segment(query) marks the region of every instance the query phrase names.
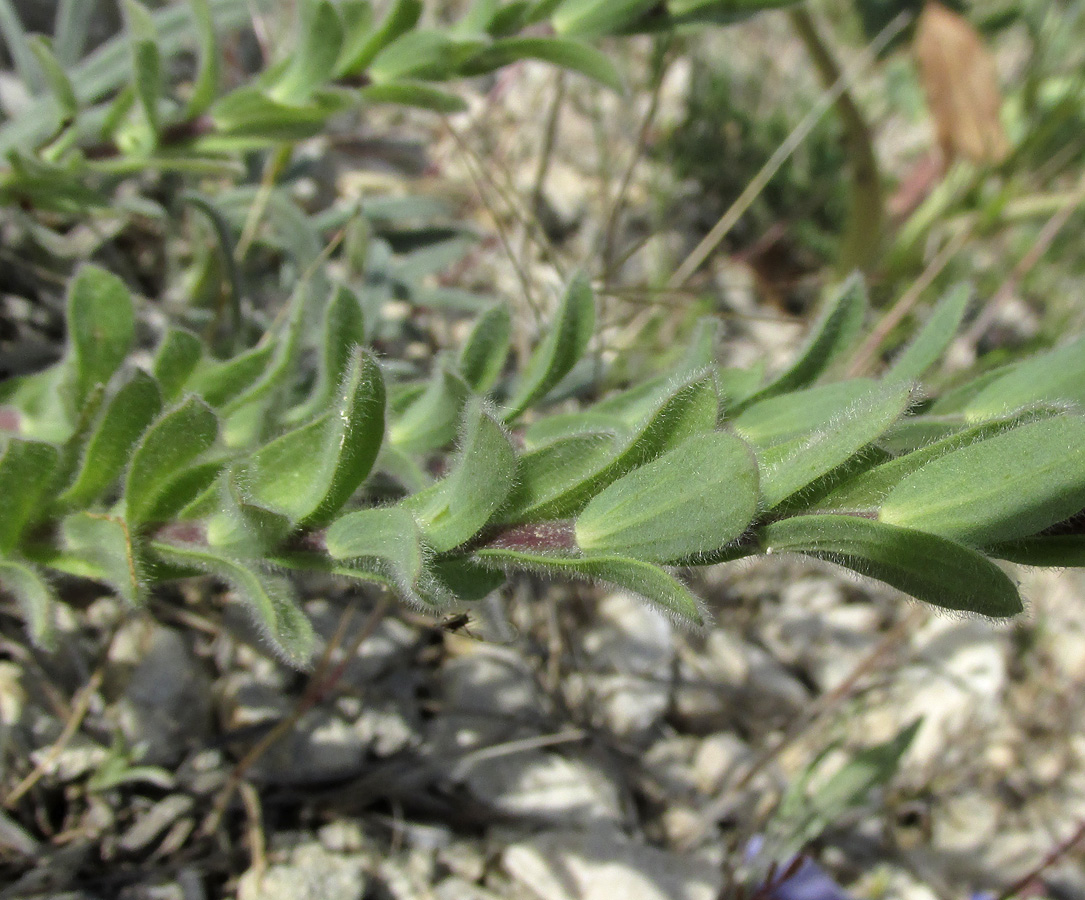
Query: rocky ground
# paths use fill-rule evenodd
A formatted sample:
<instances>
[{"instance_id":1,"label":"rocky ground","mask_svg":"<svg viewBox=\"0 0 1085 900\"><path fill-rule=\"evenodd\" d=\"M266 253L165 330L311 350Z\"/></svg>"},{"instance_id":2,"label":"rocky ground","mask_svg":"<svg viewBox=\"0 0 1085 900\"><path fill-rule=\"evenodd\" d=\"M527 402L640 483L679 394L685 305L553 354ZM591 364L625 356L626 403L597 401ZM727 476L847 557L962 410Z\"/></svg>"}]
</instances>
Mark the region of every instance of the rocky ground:
<instances>
[{"instance_id":1,"label":"rocky ground","mask_svg":"<svg viewBox=\"0 0 1085 900\"><path fill-rule=\"evenodd\" d=\"M135 615L114 599L73 587L56 655L27 650L6 607L0 642L0 747L5 795L0 813L0 900L204 900L714 900L741 896L801 900L842 897L930 900L998 894L1037 867L1085 821L1085 576L1072 572L1020 572L1028 613L1010 625L945 615L822 565L770 558L689 575L715 618L708 630L690 634L623 593L524 579L462 617L428 619L359 587L312 579L303 586L323 644L314 670L300 674L268 658L246 619L214 583L185 583ZM537 166L555 80L545 69L524 66L499 77L469 115L403 144L488 236L460 281L519 298L525 277L541 297L605 230L614 181L626 169L649 97L622 104L571 82L549 167ZM802 329L761 307L744 266L722 258L713 264L729 364L785 358ZM624 249L650 224L666 177L647 163L630 179ZM1085 899L1085 858L1079 848L1060 856L1031 886L1032 896ZM638 308L614 303L606 310L603 355L613 360L650 321L666 341L666 327ZM624 266L619 281L643 281L658 258L690 248L680 215ZM895 774L847 769L862 752L922 721ZM402 161L359 173L342 161L331 171L340 195L402 181ZM543 241L518 216L536 190L550 222ZM685 83L680 65L662 87L659 122L672 114ZM856 775L848 790L830 789L841 770ZM470 153L490 161L489 178L480 180ZM415 119L393 125L417 136Z\"/></svg>"}]
</instances>

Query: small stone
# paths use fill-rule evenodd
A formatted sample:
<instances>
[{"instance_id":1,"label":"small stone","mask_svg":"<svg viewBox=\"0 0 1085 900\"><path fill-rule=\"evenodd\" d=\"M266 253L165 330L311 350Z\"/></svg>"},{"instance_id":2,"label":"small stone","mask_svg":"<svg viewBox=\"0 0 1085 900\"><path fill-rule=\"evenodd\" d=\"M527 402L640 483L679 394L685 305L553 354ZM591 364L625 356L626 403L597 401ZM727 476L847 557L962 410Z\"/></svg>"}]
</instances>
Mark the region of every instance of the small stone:
<instances>
[{"instance_id":1,"label":"small stone","mask_svg":"<svg viewBox=\"0 0 1085 900\"><path fill-rule=\"evenodd\" d=\"M173 629L156 626L143 656L132 671L124 693L116 705L118 722L130 744L142 748L140 762L146 765L175 766L188 750L205 746L210 735L211 721L211 681L181 634Z\"/></svg>"},{"instance_id":2,"label":"small stone","mask_svg":"<svg viewBox=\"0 0 1085 900\"><path fill-rule=\"evenodd\" d=\"M1000 811L998 804L983 794L975 791L945 800L939 804L933 823L932 843L939 851L950 854L976 854L987 848L999 828Z\"/></svg>"},{"instance_id":3,"label":"small stone","mask_svg":"<svg viewBox=\"0 0 1085 900\"><path fill-rule=\"evenodd\" d=\"M476 884L458 877L453 877L442 880L433 890L433 900L502 900L497 895L481 888Z\"/></svg>"},{"instance_id":4,"label":"small stone","mask_svg":"<svg viewBox=\"0 0 1085 900\"><path fill-rule=\"evenodd\" d=\"M452 659L441 668L442 703L441 713L431 722L428 739L439 752L452 753L540 733L545 720L541 696L533 672L519 655L505 648L480 645L472 654Z\"/></svg>"},{"instance_id":5,"label":"small stone","mask_svg":"<svg viewBox=\"0 0 1085 900\"><path fill-rule=\"evenodd\" d=\"M707 795L714 795L736 776L738 768L748 763L752 754L746 742L731 732L721 732L707 737L701 741L692 765L693 778L699 791Z\"/></svg>"},{"instance_id":6,"label":"small stone","mask_svg":"<svg viewBox=\"0 0 1085 900\"><path fill-rule=\"evenodd\" d=\"M270 866L263 874L250 870L240 878L237 891L237 900L353 900L362 900L367 888L363 862L359 859L332 853L315 843L308 843L296 847L290 852L288 861Z\"/></svg>"},{"instance_id":7,"label":"small stone","mask_svg":"<svg viewBox=\"0 0 1085 900\"><path fill-rule=\"evenodd\" d=\"M722 872L709 862L635 843L615 832L594 830L582 833L546 833L508 847L501 858L505 869L540 900L696 900L716 900L722 887Z\"/></svg>"},{"instance_id":8,"label":"small stone","mask_svg":"<svg viewBox=\"0 0 1085 900\"><path fill-rule=\"evenodd\" d=\"M596 825L602 823L622 824L625 820L617 786L608 774L594 764L578 758L540 751L530 751L489 760L470 769L464 780L467 787L477 798L503 813L571 827Z\"/></svg>"}]
</instances>

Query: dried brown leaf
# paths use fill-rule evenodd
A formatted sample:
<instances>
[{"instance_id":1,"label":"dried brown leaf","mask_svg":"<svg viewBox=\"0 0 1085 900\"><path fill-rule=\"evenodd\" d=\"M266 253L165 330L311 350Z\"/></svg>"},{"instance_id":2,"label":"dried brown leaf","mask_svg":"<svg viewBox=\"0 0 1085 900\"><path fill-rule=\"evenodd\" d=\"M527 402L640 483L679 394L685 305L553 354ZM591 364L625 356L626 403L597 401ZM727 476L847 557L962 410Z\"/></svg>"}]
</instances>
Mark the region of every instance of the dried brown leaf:
<instances>
[{"instance_id":1,"label":"dried brown leaf","mask_svg":"<svg viewBox=\"0 0 1085 900\"><path fill-rule=\"evenodd\" d=\"M1003 161L1009 152L1009 145L1000 117L1002 97L994 59L975 28L963 17L932 0L926 4L919 20L914 47L920 76L934 123L939 143L947 164L960 156L979 164L993 164Z\"/></svg>"}]
</instances>

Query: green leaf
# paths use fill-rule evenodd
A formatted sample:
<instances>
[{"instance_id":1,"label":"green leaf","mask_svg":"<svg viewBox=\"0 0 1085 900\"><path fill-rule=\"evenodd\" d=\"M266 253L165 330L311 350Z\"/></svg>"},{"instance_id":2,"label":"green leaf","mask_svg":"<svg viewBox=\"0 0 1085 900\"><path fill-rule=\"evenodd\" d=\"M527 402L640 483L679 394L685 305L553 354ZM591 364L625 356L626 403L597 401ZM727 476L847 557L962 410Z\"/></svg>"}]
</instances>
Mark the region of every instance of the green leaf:
<instances>
[{"instance_id":1,"label":"green leaf","mask_svg":"<svg viewBox=\"0 0 1085 900\"><path fill-rule=\"evenodd\" d=\"M59 0L54 27L56 57L61 65L67 67L72 66L80 60L85 49L92 19L97 12L95 3L84 0Z\"/></svg>"},{"instance_id":2,"label":"green leaf","mask_svg":"<svg viewBox=\"0 0 1085 900\"><path fill-rule=\"evenodd\" d=\"M603 582L636 594L680 621L698 626L706 624L703 604L678 581L661 568L650 563L616 556L566 557L495 548L484 548L476 552L475 557L484 565L502 568L527 570L593 582Z\"/></svg>"},{"instance_id":3,"label":"green leaf","mask_svg":"<svg viewBox=\"0 0 1085 900\"><path fill-rule=\"evenodd\" d=\"M552 14L551 21L558 34L589 38L594 38L616 34L633 24L637 19L657 5L657 0L565 0Z\"/></svg>"},{"instance_id":4,"label":"green leaf","mask_svg":"<svg viewBox=\"0 0 1085 900\"><path fill-rule=\"evenodd\" d=\"M264 558L289 535L293 523L285 516L251 501L246 488L242 486L238 467L224 470L219 478L214 493L214 510L205 523L206 540L209 545L232 556Z\"/></svg>"},{"instance_id":5,"label":"green leaf","mask_svg":"<svg viewBox=\"0 0 1085 900\"><path fill-rule=\"evenodd\" d=\"M350 513L334 522L325 535L325 545L332 558L375 571L387 579L404 600L419 606L431 605L438 584L427 570L422 542L422 536L414 516L403 507L365 509ZM443 596L438 605L447 605L451 597Z\"/></svg>"},{"instance_id":6,"label":"green leaf","mask_svg":"<svg viewBox=\"0 0 1085 900\"><path fill-rule=\"evenodd\" d=\"M438 552L447 552L473 538L504 503L514 483L517 463L515 453L502 427L479 400L475 399L466 407L459 453L450 474L439 482L403 501L402 506L412 512L418 519L427 542Z\"/></svg>"},{"instance_id":7,"label":"green leaf","mask_svg":"<svg viewBox=\"0 0 1085 900\"><path fill-rule=\"evenodd\" d=\"M755 448L761 473L762 506L766 511L771 509L850 459L874 441L905 413L910 402L912 387L909 383L875 384L866 394L815 430L767 448Z\"/></svg>"},{"instance_id":8,"label":"green leaf","mask_svg":"<svg viewBox=\"0 0 1085 900\"><path fill-rule=\"evenodd\" d=\"M843 354L851 349L860 332L868 305L865 284L860 274L854 274L847 279L829 300L794 362L755 395L754 402L798 390L814 383Z\"/></svg>"},{"instance_id":9,"label":"green leaf","mask_svg":"<svg viewBox=\"0 0 1085 900\"><path fill-rule=\"evenodd\" d=\"M0 496L3 500L3 513L0 517L0 555L10 553L16 546L27 527L34 523L43 513L60 455L58 449L53 444L11 438L0 455Z\"/></svg>"},{"instance_id":10,"label":"green leaf","mask_svg":"<svg viewBox=\"0 0 1085 900\"><path fill-rule=\"evenodd\" d=\"M336 8L327 0L303 0L300 9L299 41L289 58L289 63L281 77L268 87L267 94L274 101L288 105L294 105L307 102L316 90L324 86L332 78L343 42L343 29Z\"/></svg>"},{"instance_id":11,"label":"green leaf","mask_svg":"<svg viewBox=\"0 0 1085 900\"><path fill-rule=\"evenodd\" d=\"M482 39L458 37L439 29L421 29L405 33L382 50L369 66L369 73L374 82L391 82L411 78L423 80L444 80L459 74L462 66L488 43Z\"/></svg>"},{"instance_id":12,"label":"green leaf","mask_svg":"<svg viewBox=\"0 0 1085 900\"><path fill-rule=\"evenodd\" d=\"M255 623L278 656L286 662L299 668L306 667L312 655L315 644L315 635L311 624L298 604L294 590L286 578L270 574L222 554L188 546L179 546L156 542L151 546L167 563L198 569L225 581L249 607Z\"/></svg>"},{"instance_id":13,"label":"green leaf","mask_svg":"<svg viewBox=\"0 0 1085 900\"><path fill-rule=\"evenodd\" d=\"M926 531L978 547L1028 537L1085 509L1085 417L1068 414L1025 424L1004 433L948 453L903 479L889 494L882 505L878 518L885 522Z\"/></svg>"},{"instance_id":14,"label":"green leaf","mask_svg":"<svg viewBox=\"0 0 1085 900\"><path fill-rule=\"evenodd\" d=\"M325 411L334 404L348 369L358 350L365 342L365 327L363 313L357 296L343 285L337 285L330 302L325 310L321 364L318 381L305 403L291 411L285 418L287 424L306 420Z\"/></svg>"},{"instance_id":15,"label":"green leaf","mask_svg":"<svg viewBox=\"0 0 1085 900\"><path fill-rule=\"evenodd\" d=\"M382 50L401 36L415 28L421 16L424 6L421 0L396 0L378 29L367 28L368 22L356 28L346 36L335 72L337 77L359 74L364 71Z\"/></svg>"},{"instance_id":16,"label":"green leaf","mask_svg":"<svg viewBox=\"0 0 1085 900\"><path fill-rule=\"evenodd\" d=\"M134 452L127 475L124 494L126 517L130 527L136 528L148 521L150 513L158 507L160 498L169 488L171 480L194 462L215 443L218 432L218 420L213 411L199 398L190 396L179 405L163 413L146 432Z\"/></svg>"},{"instance_id":17,"label":"green leaf","mask_svg":"<svg viewBox=\"0 0 1085 900\"><path fill-rule=\"evenodd\" d=\"M40 35L33 35L29 40L29 47L36 58L47 83L60 109L63 121L74 119L79 112L79 103L70 79L54 54L48 40Z\"/></svg>"},{"instance_id":18,"label":"green leaf","mask_svg":"<svg viewBox=\"0 0 1085 900\"><path fill-rule=\"evenodd\" d=\"M439 89L420 81L408 81L401 80L369 85L358 90L358 96L368 104L392 104L425 109L443 114L453 114L468 110L468 105L461 97Z\"/></svg>"},{"instance_id":19,"label":"green leaf","mask_svg":"<svg viewBox=\"0 0 1085 900\"><path fill-rule=\"evenodd\" d=\"M146 583L141 562L132 542L131 536L124 521L116 517L89 513L78 513L64 519L61 529L64 547L70 560L77 560L84 567L77 573L84 577L103 582L113 588L122 599L133 605L140 603L144 596ZM67 570L72 571L70 561Z\"/></svg>"},{"instance_id":20,"label":"green leaf","mask_svg":"<svg viewBox=\"0 0 1085 900\"><path fill-rule=\"evenodd\" d=\"M719 411L719 399L711 373L698 372L678 382L633 429L619 437L611 433L582 434L554 442L521 456L517 484L502 515L504 522L555 519L577 515L594 495L628 472L647 463L695 435L714 431Z\"/></svg>"},{"instance_id":21,"label":"green leaf","mask_svg":"<svg viewBox=\"0 0 1085 900\"><path fill-rule=\"evenodd\" d=\"M1064 568L1085 567L1085 534L1056 534L1045 535L994 545L984 548L985 553L994 557L1027 566L1053 568Z\"/></svg>"},{"instance_id":22,"label":"green leaf","mask_svg":"<svg viewBox=\"0 0 1085 900\"><path fill-rule=\"evenodd\" d=\"M397 448L410 453L425 453L447 445L454 439L462 411L469 395L469 389L458 374L439 364L422 394L407 407L389 428L389 440Z\"/></svg>"},{"instance_id":23,"label":"green leaf","mask_svg":"<svg viewBox=\"0 0 1085 900\"><path fill-rule=\"evenodd\" d=\"M458 366L463 378L472 390L480 394L489 391L496 383L502 372L509 350L511 334L511 319L507 305L501 304L492 307L479 316L459 355Z\"/></svg>"},{"instance_id":24,"label":"green leaf","mask_svg":"<svg viewBox=\"0 0 1085 900\"><path fill-rule=\"evenodd\" d=\"M623 90L622 75L607 54L579 40L557 37L510 37L495 41L470 59L461 71L468 75L486 74L522 59L532 59L550 63L559 67L582 74L619 93Z\"/></svg>"},{"instance_id":25,"label":"green leaf","mask_svg":"<svg viewBox=\"0 0 1085 900\"><path fill-rule=\"evenodd\" d=\"M795 5L799 0L667 0L667 17L658 23L659 27L672 27L699 24L728 24L742 20L760 11ZM655 22L650 20L648 24L655 26Z\"/></svg>"},{"instance_id":26,"label":"green leaf","mask_svg":"<svg viewBox=\"0 0 1085 900\"><path fill-rule=\"evenodd\" d=\"M552 322L548 326L546 337L531 356L504 418L508 422L515 420L532 404L546 395L570 371L586 350L595 326L595 303L590 283L585 275L577 274L570 282Z\"/></svg>"},{"instance_id":27,"label":"green leaf","mask_svg":"<svg viewBox=\"0 0 1085 900\"><path fill-rule=\"evenodd\" d=\"M11 0L0 0L0 36L2 36L12 60L16 73L31 95L38 93L43 84L42 75L34 55L30 50L28 36L18 13Z\"/></svg>"},{"instance_id":28,"label":"green leaf","mask_svg":"<svg viewBox=\"0 0 1085 900\"><path fill-rule=\"evenodd\" d=\"M1085 406L1085 337L1081 337L1064 346L1013 365L1011 369L987 384L963 408L970 422L998 416L1042 403L1059 403Z\"/></svg>"},{"instance_id":29,"label":"green leaf","mask_svg":"<svg viewBox=\"0 0 1085 900\"><path fill-rule=\"evenodd\" d=\"M650 408L647 404L640 415L630 421L625 417L613 413L599 412L597 406L582 411L566 413L558 413L533 422L523 433L523 444L528 451L533 451L559 440L578 435L608 435L615 438L628 436L632 428L637 427ZM658 397L654 397L655 402L658 403Z\"/></svg>"},{"instance_id":30,"label":"green leaf","mask_svg":"<svg viewBox=\"0 0 1085 900\"><path fill-rule=\"evenodd\" d=\"M206 360L196 368L188 385L188 389L199 395L213 407L221 407L238 397L253 386L267 370L274 357L275 345L273 341L268 340L229 359L219 362Z\"/></svg>"},{"instance_id":31,"label":"green leaf","mask_svg":"<svg viewBox=\"0 0 1085 900\"><path fill-rule=\"evenodd\" d=\"M173 403L179 396L203 357L204 345L197 336L186 330L178 328L170 328L163 337L155 354L152 367L152 373L160 388L163 401L167 403Z\"/></svg>"},{"instance_id":32,"label":"green leaf","mask_svg":"<svg viewBox=\"0 0 1085 900\"><path fill-rule=\"evenodd\" d=\"M160 131L159 100L163 91L163 66L157 42L157 34L150 14L143 5L135 0L123 0L127 28L132 46L134 78L136 93L146 121L152 135L157 136Z\"/></svg>"},{"instance_id":33,"label":"green leaf","mask_svg":"<svg viewBox=\"0 0 1085 900\"><path fill-rule=\"evenodd\" d=\"M455 25L454 30L459 34L485 34L489 32L489 27L500 7L500 0L472 0L469 9Z\"/></svg>"},{"instance_id":34,"label":"green leaf","mask_svg":"<svg viewBox=\"0 0 1085 900\"><path fill-rule=\"evenodd\" d=\"M917 380L941 359L963 320L971 295L971 288L963 283L955 287L936 305L927 321L913 339L897 357L884 377L890 380Z\"/></svg>"},{"instance_id":35,"label":"green leaf","mask_svg":"<svg viewBox=\"0 0 1085 900\"><path fill-rule=\"evenodd\" d=\"M766 553L797 552L833 562L886 583L920 600L943 608L973 612L992 617L1006 617L1019 613L1023 607L1015 585L1000 569L976 551L933 534L852 516L820 515L790 518L765 526L762 532L762 545Z\"/></svg>"},{"instance_id":36,"label":"green leaf","mask_svg":"<svg viewBox=\"0 0 1085 900\"><path fill-rule=\"evenodd\" d=\"M910 746L922 722L920 718L904 728L891 740L860 751L815 790L811 797L805 797L805 784L797 781L795 786L802 791L802 796L787 793L776 813L770 833L785 831L787 836L779 851L783 858L790 858L819 837L825 830L839 822L852 809L865 802L873 790L888 784L898 769L902 758Z\"/></svg>"},{"instance_id":37,"label":"green leaf","mask_svg":"<svg viewBox=\"0 0 1085 900\"><path fill-rule=\"evenodd\" d=\"M196 142L196 148L206 152L232 152L244 147L257 146L283 141L299 141L318 134L323 131L332 116L356 104L355 93L326 90L316 91L305 104L287 104L274 99L257 87L246 85L220 98L208 111L215 125L215 132ZM238 143L235 139L247 139Z\"/></svg>"},{"instance_id":38,"label":"green leaf","mask_svg":"<svg viewBox=\"0 0 1085 900\"><path fill-rule=\"evenodd\" d=\"M375 360L366 353L357 350L349 365L335 403L329 410L312 422L288 432L253 453L245 463L245 489L250 502L277 512L306 527L317 527L329 521L357 489L369 473L379 451L384 431L385 386Z\"/></svg>"},{"instance_id":39,"label":"green leaf","mask_svg":"<svg viewBox=\"0 0 1085 900\"><path fill-rule=\"evenodd\" d=\"M752 404L730 423L740 436L761 448L768 448L821 428L877 389L877 383L870 379L861 378L826 384L789 393Z\"/></svg>"},{"instance_id":40,"label":"green leaf","mask_svg":"<svg viewBox=\"0 0 1085 900\"><path fill-rule=\"evenodd\" d=\"M748 445L731 434L716 432L692 437L684 443L622 477L593 498L577 520L575 529L578 546L588 555L620 555L658 563L667 563L717 551L740 536L752 522L758 507L758 472L755 458Z\"/></svg>"},{"instance_id":41,"label":"green leaf","mask_svg":"<svg viewBox=\"0 0 1085 900\"><path fill-rule=\"evenodd\" d=\"M35 646L47 651L55 649L54 612L58 597L44 576L32 565L11 560L0 559L0 586L11 594L22 609L29 635Z\"/></svg>"},{"instance_id":42,"label":"green leaf","mask_svg":"<svg viewBox=\"0 0 1085 900\"><path fill-rule=\"evenodd\" d=\"M997 435L1030 420L1014 416L993 420L969 427L915 450L865 468L852 476L845 477L822 496L812 500L810 507L822 511L832 510L875 514L891 490L907 476L948 453Z\"/></svg>"},{"instance_id":43,"label":"green leaf","mask_svg":"<svg viewBox=\"0 0 1085 900\"><path fill-rule=\"evenodd\" d=\"M162 400L158 387L153 378L140 370L135 370L127 380L122 383L105 403L87 442L78 470L71 484L58 499L59 503L72 508L86 506L101 497L123 475L133 448L161 410Z\"/></svg>"},{"instance_id":44,"label":"green leaf","mask_svg":"<svg viewBox=\"0 0 1085 900\"><path fill-rule=\"evenodd\" d=\"M68 334L75 379L71 399L73 409L80 410L93 390L106 384L127 356L133 341L135 330L135 316L129 291L120 279L103 269L91 264L85 264L78 270L69 287L67 307Z\"/></svg>"},{"instance_id":45,"label":"green leaf","mask_svg":"<svg viewBox=\"0 0 1085 900\"><path fill-rule=\"evenodd\" d=\"M221 75L220 56L216 38L214 18L209 0L193 0L188 4L197 40L199 64L185 112L187 118L192 119L202 114L212 105L218 93Z\"/></svg>"}]
</instances>

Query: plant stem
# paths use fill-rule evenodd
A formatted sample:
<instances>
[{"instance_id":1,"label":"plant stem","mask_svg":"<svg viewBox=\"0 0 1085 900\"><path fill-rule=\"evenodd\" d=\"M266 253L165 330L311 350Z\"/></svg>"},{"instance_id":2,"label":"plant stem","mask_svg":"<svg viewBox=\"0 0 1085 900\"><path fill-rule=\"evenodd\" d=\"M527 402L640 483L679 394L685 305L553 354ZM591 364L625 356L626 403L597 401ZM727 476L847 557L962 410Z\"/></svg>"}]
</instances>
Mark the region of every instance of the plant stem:
<instances>
[{"instance_id":1,"label":"plant stem","mask_svg":"<svg viewBox=\"0 0 1085 900\"><path fill-rule=\"evenodd\" d=\"M835 108L844 129L844 144L851 175L849 213L838 264L842 272L846 273L856 268L867 272L877 260L884 220L884 199L880 175L869 126L846 85L836 97ZM821 36L809 11L804 5L788 11L792 24L813 62L824 88L828 90L842 78L842 71L830 49Z\"/></svg>"}]
</instances>

